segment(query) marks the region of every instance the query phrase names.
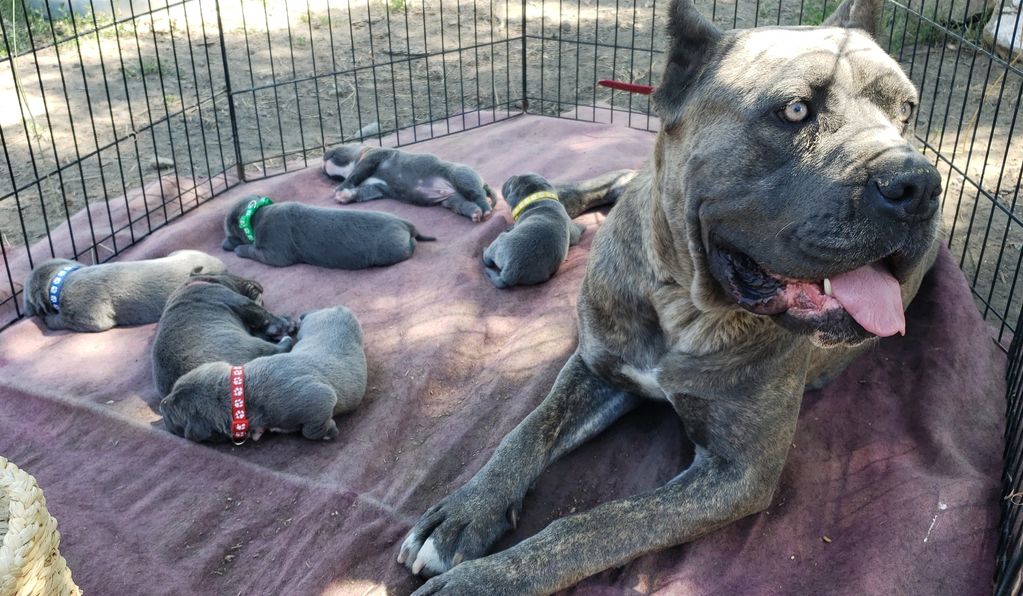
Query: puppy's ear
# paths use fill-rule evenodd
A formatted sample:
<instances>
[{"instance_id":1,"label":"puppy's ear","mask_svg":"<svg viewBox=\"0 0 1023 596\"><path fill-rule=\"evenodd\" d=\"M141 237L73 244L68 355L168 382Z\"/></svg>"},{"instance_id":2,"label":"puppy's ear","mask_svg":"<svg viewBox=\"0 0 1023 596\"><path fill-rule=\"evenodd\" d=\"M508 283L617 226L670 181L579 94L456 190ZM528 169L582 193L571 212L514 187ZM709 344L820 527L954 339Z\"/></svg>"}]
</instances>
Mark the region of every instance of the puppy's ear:
<instances>
[{"instance_id":1,"label":"puppy's ear","mask_svg":"<svg viewBox=\"0 0 1023 596\"><path fill-rule=\"evenodd\" d=\"M699 13L692 0L673 0L669 10L668 32L672 40L668 60L662 80L653 97L656 110L669 127L681 116L680 109L687 91L708 61L712 51L722 36L722 32L709 20Z\"/></svg>"},{"instance_id":2,"label":"puppy's ear","mask_svg":"<svg viewBox=\"0 0 1023 596\"><path fill-rule=\"evenodd\" d=\"M844 0L821 25L825 26L861 29L870 35L875 36L879 18L883 9L882 4L884 0Z\"/></svg>"}]
</instances>

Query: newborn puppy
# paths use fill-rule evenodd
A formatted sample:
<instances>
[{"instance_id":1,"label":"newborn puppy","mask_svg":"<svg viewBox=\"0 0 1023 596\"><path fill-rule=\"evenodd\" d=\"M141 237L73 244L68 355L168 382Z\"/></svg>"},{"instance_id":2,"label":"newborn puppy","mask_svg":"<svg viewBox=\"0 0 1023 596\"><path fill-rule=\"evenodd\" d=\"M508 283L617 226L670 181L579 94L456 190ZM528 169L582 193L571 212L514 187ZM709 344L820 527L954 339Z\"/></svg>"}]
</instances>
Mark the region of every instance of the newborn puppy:
<instances>
[{"instance_id":1,"label":"newborn puppy","mask_svg":"<svg viewBox=\"0 0 1023 596\"><path fill-rule=\"evenodd\" d=\"M169 296L195 271L210 274L224 273L227 269L222 261L202 252L191 250L181 250L159 259L128 262L115 262L86 266L67 259L51 259L37 265L26 280L23 293L26 315L41 316L48 328L90 332L102 331L118 326L141 325L158 321Z\"/></svg>"},{"instance_id":2,"label":"newborn puppy","mask_svg":"<svg viewBox=\"0 0 1023 596\"><path fill-rule=\"evenodd\" d=\"M238 202L227 215L224 222L225 239L221 247L243 258L253 259L272 266L286 266L299 263L338 269L359 269L376 266L388 266L410 258L415 250L417 240L432 241L436 238L421 235L411 223L388 213L320 208L293 202L274 204L266 197L248 197Z\"/></svg>"},{"instance_id":3,"label":"newborn puppy","mask_svg":"<svg viewBox=\"0 0 1023 596\"><path fill-rule=\"evenodd\" d=\"M205 363L223 361L233 364L242 364L258 357L285 352L291 350L292 340L289 336L296 326L290 318L275 316L260 305L262 287L256 282L230 274L215 275L195 275L171 295L160 320L152 351L154 380L160 396L167 395L179 377Z\"/></svg>"},{"instance_id":4,"label":"newborn puppy","mask_svg":"<svg viewBox=\"0 0 1023 596\"><path fill-rule=\"evenodd\" d=\"M231 366L224 362L203 364L180 378L169 395L161 401L160 408L169 431L194 441L234 439L238 443L248 436L257 441L265 430L280 432L300 432L307 439L331 439L337 436L338 429L333 417L353 409L361 402L365 394L367 373L361 328L356 318L346 307L336 307L312 312L303 316L297 342L290 353L257 358L244 365L241 383L233 383ZM234 428L236 407L232 408L233 392L239 385L243 399L241 408L244 425Z\"/></svg>"},{"instance_id":5,"label":"newborn puppy","mask_svg":"<svg viewBox=\"0 0 1023 596\"><path fill-rule=\"evenodd\" d=\"M569 246L576 244L581 236L584 226L573 223L550 183L544 177L534 174L524 174L509 178L504 184L502 192L516 222L511 229L500 234L484 251L483 260L487 277L495 287L502 288L518 285L529 285L543 283L553 276L567 256Z\"/></svg>"},{"instance_id":6,"label":"newborn puppy","mask_svg":"<svg viewBox=\"0 0 1023 596\"><path fill-rule=\"evenodd\" d=\"M325 153L322 168L326 175L344 181L335 188L335 199L341 203L360 202L383 198L389 198L421 206L442 205L478 223L489 216L496 201L492 191L475 171L464 165L443 161L433 155L407 153L396 149L368 147L352 142L329 150Z\"/></svg>"}]
</instances>

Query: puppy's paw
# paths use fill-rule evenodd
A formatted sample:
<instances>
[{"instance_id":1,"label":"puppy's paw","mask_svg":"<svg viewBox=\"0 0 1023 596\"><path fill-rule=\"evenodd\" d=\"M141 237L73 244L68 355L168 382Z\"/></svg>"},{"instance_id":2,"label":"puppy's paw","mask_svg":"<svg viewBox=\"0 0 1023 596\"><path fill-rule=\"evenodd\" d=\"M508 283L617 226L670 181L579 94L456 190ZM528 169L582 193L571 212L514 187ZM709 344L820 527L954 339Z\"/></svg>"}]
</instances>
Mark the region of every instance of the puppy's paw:
<instances>
[{"instance_id":1,"label":"puppy's paw","mask_svg":"<svg viewBox=\"0 0 1023 596\"><path fill-rule=\"evenodd\" d=\"M289 317L278 317L277 319L268 324L264 331L267 336L273 340L277 340L290 339L290 335L294 333L297 327L293 319Z\"/></svg>"},{"instance_id":2,"label":"puppy's paw","mask_svg":"<svg viewBox=\"0 0 1023 596\"><path fill-rule=\"evenodd\" d=\"M339 434L339 430L333 419L327 419L326 423L311 425L309 424L303 425L302 430L303 437L312 440L321 440L325 441L335 439Z\"/></svg>"},{"instance_id":3,"label":"puppy's paw","mask_svg":"<svg viewBox=\"0 0 1023 596\"><path fill-rule=\"evenodd\" d=\"M356 193L355 189L349 189L347 188L343 189L339 188L335 190L334 198L337 202L343 204L347 204L353 202L356 197Z\"/></svg>"},{"instance_id":4,"label":"puppy's paw","mask_svg":"<svg viewBox=\"0 0 1023 596\"><path fill-rule=\"evenodd\" d=\"M281 350L281 352L286 352L291 350L294 344L294 340L289 336L282 337L277 343Z\"/></svg>"},{"instance_id":5,"label":"puppy's paw","mask_svg":"<svg viewBox=\"0 0 1023 596\"><path fill-rule=\"evenodd\" d=\"M430 577L443 573L462 562L482 557L497 539L513 526L520 503L508 504L492 492L476 492L467 484L427 511L419 520L402 543L397 560L411 570L413 574Z\"/></svg>"},{"instance_id":6,"label":"puppy's paw","mask_svg":"<svg viewBox=\"0 0 1023 596\"><path fill-rule=\"evenodd\" d=\"M484 219L484 214L482 210L477 208L472 212L471 217L472 221L476 223L482 222Z\"/></svg>"}]
</instances>

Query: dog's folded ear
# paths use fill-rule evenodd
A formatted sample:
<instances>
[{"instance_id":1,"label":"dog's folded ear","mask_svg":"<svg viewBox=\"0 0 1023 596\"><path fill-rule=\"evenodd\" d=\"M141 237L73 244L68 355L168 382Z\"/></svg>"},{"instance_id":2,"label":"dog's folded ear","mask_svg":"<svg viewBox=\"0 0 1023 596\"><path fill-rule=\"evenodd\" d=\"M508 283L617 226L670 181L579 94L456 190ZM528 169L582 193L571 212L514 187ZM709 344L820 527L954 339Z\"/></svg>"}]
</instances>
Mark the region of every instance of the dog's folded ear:
<instances>
[{"instance_id":1,"label":"dog's folded ear","mask_svg":"<svg viewBox=\"0 0 1023 596\"><path fill-rule=\"evenodd\" d=\"M708 19L698 12L692 0L673 0L669 10L668 32L672 40L667 64L661 82L654 95L654 103L657 112L669 127L675 123L681 114L680 110L688 88L699 74L707 62L713 49L722 36L722 32Z\"/></svg>"},{"instance_id":2,"label":"dog's folded ear","mask_svg":"<svg viewBox=\"0 0 1023 596\"><path fill-rule=\"evenodd\" d=\"M844 0L822 24L822 26L853 28L859 28L874 37L880 17L883 9L883 0Z\"/></svg>"}]
</instances>

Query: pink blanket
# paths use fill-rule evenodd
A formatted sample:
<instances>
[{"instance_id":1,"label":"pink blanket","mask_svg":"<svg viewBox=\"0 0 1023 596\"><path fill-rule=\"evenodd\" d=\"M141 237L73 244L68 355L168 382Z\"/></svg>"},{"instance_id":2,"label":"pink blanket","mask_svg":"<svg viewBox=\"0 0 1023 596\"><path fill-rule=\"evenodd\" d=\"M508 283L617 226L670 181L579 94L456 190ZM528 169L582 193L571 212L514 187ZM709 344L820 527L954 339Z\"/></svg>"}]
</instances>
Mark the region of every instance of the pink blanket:
<instances>
[{"instance_id":1,"label":"pink blanket","mask_svg":"<svg viewBox=\"0 0 1023 596\"><path fill-rule=\"evenodd\" d=\"M603 215L583 215L587 231L553 281L538 287L496 291L482 275L481 252L511 219L503 201L492 219L479 225L439 207L421 208L386 200L353 207L388 211L410 220L440 241L420 244L413 259L389 268L345 273L302 266L276 269L220 251L222 216L235 199L250 193L329 206L331 183L314 168L239 186L194 210L127 251L123 259L151 258L182 248L202 249L223 258L234 272L262 281L269 309L292 314L340 303L352 308L364 326L370 379L366 401L353 414L338 419L341 435L325 445L279 434L241 446L192 444L163 430L150 371L150 350L155 324L86 335L47 331L37 320L22 320L0 334L0 453L37 477L63 535L61 550L86 594L407 594L421 583L395 562L399 541L424 510L471 477L508 431L542 399L575 343L574 305L591 241ZM791 453L771 508L692 543L653 554L581 582L577 593L820 594L979 594L989 592L996 544L1005 362L975 308L963 276L944 253L909 312L907 337L886 339L826 390L807 394ZM501 548L525 538L558 517L662 484L685 467L693 452L670 408L651 403L552 467L527 498L519 529L500 543ZM653 135L623 127L526 116L410 147L475 167L496 190L509 174L534 171L562 181L640 165L651 152Z\"/></svg>"}]
</instances>

